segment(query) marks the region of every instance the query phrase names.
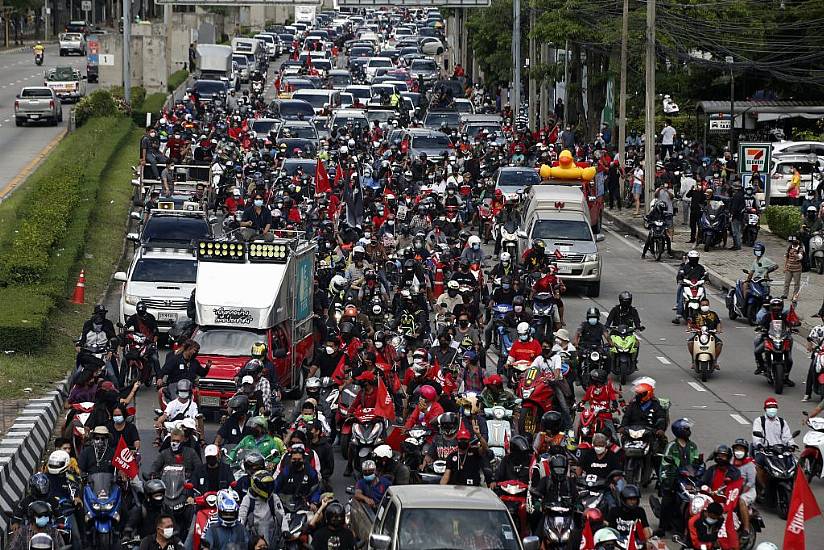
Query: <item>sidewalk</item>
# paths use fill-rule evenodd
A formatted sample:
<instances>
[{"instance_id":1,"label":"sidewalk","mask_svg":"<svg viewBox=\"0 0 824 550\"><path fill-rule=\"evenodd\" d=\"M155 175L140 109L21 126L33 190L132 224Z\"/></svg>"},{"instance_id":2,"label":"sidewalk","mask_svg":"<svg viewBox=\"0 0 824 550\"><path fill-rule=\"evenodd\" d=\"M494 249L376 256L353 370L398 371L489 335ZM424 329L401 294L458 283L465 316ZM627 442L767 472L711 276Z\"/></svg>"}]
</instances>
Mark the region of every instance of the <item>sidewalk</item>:
<instances>
[{"instance_id":1,"label":"sidewalk","mask_svg":"<svg viewBox=\"0 0 824 550\"><path fill-rule=\"evenodd\" d=\"M729 288L733 287L745 268L749 269L754 258L751 249L746 247L739 251L716 248L707 253L700 247L700 263L706 267L710 274L710 281L713 286ZM818 318L812 318L818 311L822 303L822 289L824 289L824 277L812 272L802 274L802 286L797 311L806 331L819 323ZM773 294L780 296L783 286L784 277L783 268L783 257L788 242L773 235L766 226L762 225L758 238L766 246L767 256L781 266L773 275L774 280L772 286ZM643 227L643 219L632 215L632 209L614 210L604 209L604 220L618 231L632 235L644 241L649 231ZM675 231L672 244L673 253L679 258L696 245L687 242L690 234L688 225L683 223L683 214L679 210L675 222ZM713 307L723 318L727 317L725 304L717 304ZM654 261L649 253L646 261ZM728 240L728 246L732 245L731 235Z\"/></svg>"},{"instance_id":2,"label":"sidewalk","mask_svg":"<svg viewBox=\"0 0 824 550\"><path fill-rule=\"evenodd\" d=\"M12 45L7 48L0 46L0 55L16 53L27 53L32 52L32 48L37 42L37 40L27 40L29 39L23 41L23 45ZM57 40L51 40L42 42L47 48L46 52L48 53L48 45L57 45Z\"/></svg>"}]
</instances>

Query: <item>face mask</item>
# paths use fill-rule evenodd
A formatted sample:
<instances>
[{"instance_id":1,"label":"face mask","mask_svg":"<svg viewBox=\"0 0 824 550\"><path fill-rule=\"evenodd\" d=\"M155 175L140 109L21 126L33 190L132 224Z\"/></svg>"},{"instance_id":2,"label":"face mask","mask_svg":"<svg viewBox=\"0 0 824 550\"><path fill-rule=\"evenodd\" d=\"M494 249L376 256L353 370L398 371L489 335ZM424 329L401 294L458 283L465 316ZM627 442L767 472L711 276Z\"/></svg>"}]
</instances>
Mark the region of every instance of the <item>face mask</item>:
<instances>
[{"instance_id":1,"label":"face mask","mask_svg":"<svg viewBox=\"0 0 824 550\"><path fill-rule=\"evenodd\" d=\"M172 441L170 444L170 449L174 452L176 452L180 450L181 446L181 442L177 441Z\"/></svg>"},{"instance_id":2,"label":"face mask","mask_svg":"<svg viewBox=\"0 0 824 550\"><path fill-rule=\"evenodd\" d=\"M552 356L552 349L548 348L544 348L543 350L542 348L542 356L546 358L548 358Z\"/></svg>"},{"instance_id":3,"label":"face mask","mask_svg":"<svg viewBox=\"0 0 824 550\"><path fill-rule=\"evenodd\" d=\"M181 400L188 400L190 396L189 392L180 392L179 391L178 396Z\"/></svg>"},{"instance_id":4,"label":"face mask","mask_svg":"<svg viewBox=\"0 0 824 550\"><path fill-rule=\"evenodd\" d=\"M713 525L717 523L718 521L718 519L717 518L713 518L707 517L706 520L705 520L708 525Z\"/></svg>"},{"instance_id":5,"label":"face mask","mask_svg":"<svg viewBox=\"0 0 824 550\"><path fill-rule=\"evenodd\" d=\"M314 420L314 415L312 414L304 414L300 417L306 422L310 422Z\"/></svg>"},{"instance_id":6,"label":"face mask","mask_svg":"<svg viewBox=\"0 0 824 550\"><path fill-rule=\"evenodd\" d=\"M93 444L94 448L99 450L105 447L106 443L105 439L94 439Z\"/></svg>"},{"instance_id":7,"label":"face mask","mask_svg":"<svg viewBox=\"0 0 824 550\"><path fill-rule=\"evenodd\" d=\"M298 470L302 470L304 467L304 463L301 459L301 461L292 461L291 464L294 469Z\"/></svg>"},{"instance_id":8,"label":"face mask","mask_svg":"<svg viewBox=\"0 0 824 550\"><path fill-rule=\"evenodd\" d=\"M376 342L375 343L375 348L378 349L382 349L385 343L378 341Z\"/></svg>"},{"instance_id":9,"label":"face mask","mask_svg":"<svg viewBox=\"0 0 824 550\"><path fill-rule=\"evenodd\" d=\"M706 313L707 312L711 309L709 308L711 307L702 305L703 306L700 306L701 311Z\"/></svg>"},{"instance_id":10,"label":"face mask","mask_svg":"<svg viewBox=\"0 0 824 550\"><path fill-rule=\"evenodd\" d=\"M529 334L522 334L524 335L519 335L519 339L522 341L527 341L529 338Z\"/></svg>"},{"instance_id":11,"label":"face mask","mask_svg":"<svg viewBox=\"0 0 824 550\"><path fill-rule=\"evenodd\" d=\"M745 451L741 450L737 450L733 452L736 459L740 460L744 458L746 454Z\"/></svg>"},{"instance_id":12,"label":"face mask","mask_svg":"<svg viewBox=\"0 0 824 550\"><path fill-rule=\"evenodd\" d=\"M462 328L467 328L469 325L470 324L468 320L460 320L458 323L458 325Z\"/></svg>"},{"instance_id":13,"label":"face mask","mask_svg":"<svg viewBox=\"0 0 824 550\"><path fill-rule=\"evenodd\" d=\"M217 466L218 461L217 457L216 457L211 456L206 458L206 462L208 466L213 467Z\"/></svg>"},{"instance_id":14,"label":"face mask","mask_svg":"<svg viewBox=\"0 0 824 550\"><path fill-rule=\"evenodd\" d=\"M479 250L480 246L479 244L473 244L472 247L473 250Z\"/></svg>"},{"instance_id":15,"label":"face mask","mask_svg":"<svg viewBox=\"0 0 824 550\"><path fill-rule=\"evenodd\" d=\"M593 447L594 452L599 455L604 453L606 451L606 447L596 446L597 447Z\"/></svg>"},{"instance_id":16,"label":"face mask","mask_svg":"<svg viewBox=\"0 0 824 550\"><path fill-rule=\"evenodd\" d=\"M588 324L593 326L597 324L598 320L597 318L588 318L587 320Z\"/></svg>"},{"instance_id":17,"label":"face mask","mask_svg":"<svg viewBox=\"0 0 824 550\"><path fill-rule=\"evenodd\" d=\"M469 447L469 441L463 440L462 440L458 442L458 448L461 450L467 450Z\"/></svg>"},{"instance_id":18,"label":"face mask","mask_svg":"<svg viewBox=\"0 0 824 550\"><path fill-rule=\"evenodd\" d=\"M502 284L501 287L504 290L508 290L510 289L510 285L508 284Z\"/></svg>"},{"instance_id":19,"label":"face mask","mask_svg":"<svg viewBox=\"0 0 824 550\"><path fill-rule=\"evenodd\" d=\"M37 527L43 528L47 526L49 521L49 517L47 516L41 516L36 518L35 522L36 522Z\"/></svg>"},{"instance_id":20,"label":"face mask","mask_svg":"<svg viewBox=\"0 0 824 550\"><path fill-rule=\"evenodd\" d=\"M523 306L514 306L513 309L516 313L519 313L523 311Z\"/></svg>"},{"instance_id":21,"label":"face mask","mask_svg":"<svg viewBox=\"0 0 824 550\"><path fill-rule=\"evenodd\" d=\"M334 349L334 348L330 346L326 346L325 349L326 353L329 355L333 355L335 350Z\"/></svg>"},{"instance_id":22,"label":"face mask","mask_svg":"<svg viewBox=\"0 0 824 550\"><path fill-rule=\"evenodd\" d=\"M768 408L764 410L766 414L769 418L774 418L777 416L778 410L777 408Z\"/></svg>"},{"instance_id":23,"label":"face mask","mask_svg":"<svg viewBox=\"0 0 824 550\"><path fill-rule=\"evenodd\" d=\"M256 199L254 202L254 205L257 207L262 207L263 205L263 200Z\"/></svg>"},{"instance_id":24,"label":"face mask","mask_svg":"<svg viewBox=\"0 0 824 550\"><path fill-rule=\"evenodd\" d=\"M113 416L113 420L115 424L122 424L126 421L125 420L124 416L118 415L117 416Z\"/></svg>"},{"instance_id":25,"label":"face mask","mask_svg":"<svg viewBox=\"0 0 824 550\"><path fill-rule=\"evenodd\" d=\"M173 536L174 532L174 528L173 527L163 528L162 533L163 537L167 540L171 539Z\"/></svg>"}]
</instances>

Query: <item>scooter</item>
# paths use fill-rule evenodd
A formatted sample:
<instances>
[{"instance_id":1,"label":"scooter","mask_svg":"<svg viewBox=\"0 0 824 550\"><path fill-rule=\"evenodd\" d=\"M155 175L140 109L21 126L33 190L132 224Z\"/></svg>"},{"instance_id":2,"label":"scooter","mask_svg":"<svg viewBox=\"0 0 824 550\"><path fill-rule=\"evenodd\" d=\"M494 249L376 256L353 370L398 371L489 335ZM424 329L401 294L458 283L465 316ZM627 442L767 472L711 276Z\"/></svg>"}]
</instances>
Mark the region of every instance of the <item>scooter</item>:
<instances>
[{"instance_id":1,"label":"scooter","mask_svg":"<svg viewBox=\"0 0 824 550\"><path fill-rule=\"evenodd\" d=\"M360 385L355 383L350 383L340 388L338 407L335 424L339 427L339 441L342 455L344 459L348 458L348 450L352 435L351 424L346 422L351 405L353 404L360 390Z\"/></svg>"},{"instance_id":2,"label":"scooter","mask_svg":"<svg viewBox=\"0 0 824 550\"><path fill-rule=\"evenodd\" d=\"M770 278L762 278L750 279L748 296L745 303L743 296L743 290L744 278L739 278L735 287L729 290L726 296L726 304L730 320L736 320L739 316L747 319L750 325L754 325L757 313L762 307L764 298L770 294ZM745 269L743 272L749 276L751 272Z\"/></svg>"},{"instance_id":3,"label":"scooter","mask_svg":"<svg viewBox=\"0 0 824 550\"><path fill-rule=\"evenodd\" d=\"M687 319L691 317L688 310L693 310L693 312L698 312L700 308L700 301L706 296L705 283L705 279L696 279L688 280L684 279L681 283L681 287L683 308L681 317Z\"/></svg>"},{"instance_id":4,"label":"scooter","mask_svg":"<svg viewBox=\"0 0 824 550\"><path fill-rule=\"evenodd\" d=\"M352 436L350 446L354 444L354 454L356 458L353 461L353 467L357 472L361 472L361 463L369 457L374 449L384 442L388 426L386 420L375 415L373 409L363 409L348 421L345 421L342 433L347 424L350 428Z\"/></svg>"},{"instance_id":5,"label":"scooter","mask_svg":"<svg viewBox=\"0 0 824 550\"><path fill-rule=\"evenodd\" d=\"M35 55L35 64L40 67L43 63L44 59L44 54L41 52L36 52Z\"/></svg>"},{"instance_id":6,"label":"scooter","mask_svg":"<svg viewBox=\"0 0 824 550\"><path fill-rule=\"evenodd\" d=\"M622 444L626 458L624 471L627 483L645 487L650 483L653 474L652 451L654 436L653 430L646 426L628 426L622 438Z\"/></svg>"},{"instance_id":7,"label":"scooter","mask_svg":"<svg viewBox=\"0 0 824 550\"><path fill-rule=\"evenodd\" d=\"M715 338L715 331L703 326L701 328L692 330L693 334L692 342L693 346L692 355L692 367L696 375L699 376L702 382L706 382L713 372L715 368L716 359Z\"/></svg>"},{"instance_id":8,"label":"scooter","mask_svg":"<svg viewBox=\"0 0 824 550\"><path fill-rule=\"evenodd\" d=\"M541 292L534 295L533 300L533 319L532 324L534 331L534 336L541 342L547 341L552 342L554 339L553 335L554 331L554 316L556 304L554 297L550 292Z\"/></svg>"},{"instance_id":9,"label":"scooter","mask_svg":"<svg viewBox=\"0 0 824 550\"><path fill-rule=\"evenodd\" d=\"M713 246L726 246L728 218L726 208L722 201L711 201L707 206L699 221L699 227L701 235L701 241L704 245L704 251L709 252Z\"/></svg>"},{"instance_id":10,"label":"scooter","mask_svg":"<svg viewBox=\"0 0 824 550\"><path fill-rule=\"evenodd\" d=\"M129 331L125 333L124 344L124 357L125 367L123 375L124 381L124 386L130 386L134 381L139 379L146 387L150 384L152 375L151 358L156 349L156 345L151 340L141 333L133 331Z\"/></svg>"},{"instance_id":11,"label":"scooter","mask_svg":"<svg viewBox=\"0 0 824 550\"><path fill-rule=\"evenodd\" d=\"M284 539L281 548L288 550L298 550L308 546L309 538L309 531L308 526L310 521L314 514L309 508L308 500L304 497L294 497L292 498L285 498L283 502L286 514L283 520L283 533Z\"/></svg>"},{"instance_id":12,"label":"scooter","mask_svg":"<svg viewBox=\"0 0 824 550\"><path fill-rule=\"evenodd\" d=\"M579 348L579 372L581 387L588 388L590 381L590 373L595 370L603 368L608 356L604 351L603 345L590 345Z\"/></svg>"},{"instance_id":13,"label":"scooter","mask_svg":"<svg viewBox=\"0 0 824 550\"><path fill-rule=\"evenodd\" d=\"M166 466L161 473L161 480L164 484L166 488L162 505L164 513L173 516L176 526L188 526L191 522L191 512L187 499L192 488L191 484L187 484L183 466L176 466ZM180 535L185 538L185 532Z\"/></svg>"},{"instance_id":14,"label":"scooter","mask_svg":"<svg viewBox=\"0 0 824 550\"><path fill-rule=\"evenodd\" d=\"M591 444L592 438L595 433L607 433L614 441L614 416L609 426L604 416L608 414L612 415L613 411L600 406L584 406L582 403L577 406L579 413L579 421L576 430L576 440L580 446L582 443Z\"/></svg>"},{"instance_id":15,"label":"scooter","mask_svg":"<svg viewBox=\"0 0 824 550\"><path fill-rule=\"evenodd\" d=\"M795 446L779 445L764 446L761 450L766 460L768 479L768 485L762 488L761 493L767 501L774 503L777 513L782 520L787 518L798 463L794 454ZM753 436L763 438L764 434L759 430L753 430ZM792 433L793 438L798 436L801 432L797 430Z\"/></svg>"},{"instance_id":16,"label":"scooter","mask_svg":"<svg viewBox=\"0 0 824 550\"><path fill-rule=\"evenodd\" d=\"M120 518L120 509L122 498L122 491L115 481L114 475L110 473L95 473L90 476L83 492L83 500L86 516L87 535L86 540L89 546L99 550L114 550L118 545L116 529Z\"/></svg>"},{"instance_id":17,"label":"scooter","mask_svg":"<svg viewBox=\"0 0 824 550\"><path fill-rule=\"evenodd\" d=\"M487 431L487 445L493 454L492 467L496 467L507 453L508 443L512 436L511 420L513 415L513 411L502 406L498 405L493 407L484 409L484 415L486 419Z\"/></svg>"},{"instance_id":18,"label":"scooter","mask_svg":"<svg viewBox=\"0 0 824 550\"><path fill-rule=\"evenodd\" d=\"M802 411L802 414L807 417L806 424L811 430L804 434L803 442L805 446L800 455L799 464L809 483L816 477L824 478L824 418L820 417L809 417L807 411Z\"/></svg>"},{"instance_id":19,"label":"scooter","mask_svg":"<svg viewBox=\"0 0 824 550\"><path fill-rule=\"evenodd\" d=\"M627 383L628 376L637 370L638 340L634 333L636 329L625 325L620 325L610 330L610 352L613 374L617 376L622 387Z\"/></svg>"},{"instance_id":20,"label":"scooter","mask_svg":"<svg viewBox=\"0 0 824 550\"><path fill-rule=\"evenodd\" d=\"M208 492L194 498L194 504L196 511L194 521L192 527L192 550L200 550L200 543L212 520L217 517L217 496L215 492Z\"/></svg>"},{"instance_id":21,"label":"scooter","mask_svg":"<svg viewBox=\"0 0 824 550\"><path fill-rule=\"evenodd\" d=\"M542 509L543 516L542 523L542 531L544 535L544 543L541 548L548 549L561 549L567 547L574 525L573 519L574 513L572 508L562 503L544 503Z\"/></svg>"},{"instance_id":22,"label":"scooter","mask_svg":"<svg viewBox=\"0 0 824 550\"><path fill-rule=\"evenodd\" d=\"M824 232L820 231L817 231L811 235L809 243L809 258L811 269L814 269L819 275L824 274Z\"/></svg>"},{"instance_id":23,"label":"scooter","mask_svg":"<svg viewBox=\"0 0 824 550\"><path fill-rule=\"evenodd\" d=\"M760 228L760 217L757 210L754 208L749 208L744 210L744 226L742 234L742 244L749 247L753 246L757 239Z\"/></svg>"},{"instance_id":24,"label":"scooter","mask_svg":"<svg viewBox=\"0 0 824 550\"><path fill-rule=\"evenodd\" d=\"M660 220L654 220L649 226L648 240L650 244L650 251L656 261L660 261L667 245L668 237L666 233L666 225L664 221Z\"/></svg>"},{"instance_id":25,"label":"scooter","mask_svg":"<svg viewBox=\"0 0 824 550\"><path fill-rule=\"evenodd\" d=\"M263 81L259 81L255 80L257 81L252 81L250 84L250 89L253 94L262 94L263 92L264 86L264 82Z\"/></svg>"},{"instance_id":26,"label":"scooter","mask_svg":"<svg viewBox=\"0 0 824 550\"><path fill-rule=\"evenodd\" d=\"M518 229L516 223L511 220L499 227L501 244L501 252L509 252L512 258L518 258Z\"/></svg>"},{"instance_id":27,"label":"scooter","mask_svg":"<svg viewBox=\"0 0 824 550\"><path fill-rule=\"evenodd\" d=\"M519 434L534 434L538 432L540 427L540 420L544 413L551 410L555 391L550 382L538 367L530 367L521 378L516 389L516 397L521 400L521 407L518 430Z\"/></svg>"},{"instance_id":28,"label":"scooter","mask_svg":"<svg viewBox=\"0 0 824 550\"><path fill-rule=\"evenodd\" d=\"M521 536L528 536L528 516L526 508L526 498L528 490L528 484L518 480L507 480L496 483L495 492L507 508L511 516L516 522Z\"/></svg>"},{"instance_id":29,"label":"scooter","mask_svg":"<svg viewBox=\"0 0 824 550\"><path fill-rule=\"evenodd\" d=\"M764 344L765 375L777 394L783 393L785 377L791 360L793 333L798 330L786 327L784 321L779 319L771 321Z\"/></svg>"}]
</instances>

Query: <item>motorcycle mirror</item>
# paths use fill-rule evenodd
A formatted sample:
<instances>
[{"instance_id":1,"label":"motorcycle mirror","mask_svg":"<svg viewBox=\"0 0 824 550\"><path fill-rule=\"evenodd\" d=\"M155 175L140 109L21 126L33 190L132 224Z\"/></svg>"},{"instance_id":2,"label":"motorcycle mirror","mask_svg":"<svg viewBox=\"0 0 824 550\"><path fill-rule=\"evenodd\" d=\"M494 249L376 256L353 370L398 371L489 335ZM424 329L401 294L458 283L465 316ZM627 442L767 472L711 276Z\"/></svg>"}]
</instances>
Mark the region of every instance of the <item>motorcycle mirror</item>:
<instances>
[{"instance_id":1,"label":"motorcycle mirror","mask_svg":"<svg viewBox=\"0 0 824 550\"><path fill-rule=\"evenodd\" d=\"M601 242L605 240L605 235L601 233L598 233L596 236L596 242Z\"/></svg>"},{"instance_id":2,"label":"motorcycle mirror","mask_svg":"<svg viewBox=\"0 0 824 550\"><path fill-rule=\"evenodd\" d=\"M801 434L800 430L796 430L792 432L792 437L796 437Z\"/></svg>"},{"instance_id":3,"label":"motorcycle mirror","mask_svg":"<svg viewBox=\"0 0 824 550\"><path fill-rule=\"evenodd\" d=\"M759 431L754 431L753 430L752 435L756 437L763 438L764 436L763 432Z\"/></svg>"},{"instance_id":4,"label":"motorcycle mirror","mask_svg":"<svg viewBox=\"0 0 824 550\"><path fill-rule=\"evenodd\" d=\"M802 415L806 417L810 416L808 415L810 414L806 411L802 411Z\"/></svg>"},{"instance_id":5,"label":"motorcycle mirror","mask_svg":"<svg viewBox=\"0 0 824 550\"><path fill-rule=\"evenodd\" d=\"M522 539L522 543L524 550L539 550L541 543L541 539L538 537L533 535L531 536L527 536Z\"/></svg>"},{"instance_id":6,"label":"motorcycle mirror","mask_svg":"<svg viewBox=\"0 0 824 550\"><path fill-rule=\"evenodd\" d=\"M187 482L185 483L184 484L184 489L190 491L194 488L194 485L191 483Z\"/></svg>"}]
</instances>

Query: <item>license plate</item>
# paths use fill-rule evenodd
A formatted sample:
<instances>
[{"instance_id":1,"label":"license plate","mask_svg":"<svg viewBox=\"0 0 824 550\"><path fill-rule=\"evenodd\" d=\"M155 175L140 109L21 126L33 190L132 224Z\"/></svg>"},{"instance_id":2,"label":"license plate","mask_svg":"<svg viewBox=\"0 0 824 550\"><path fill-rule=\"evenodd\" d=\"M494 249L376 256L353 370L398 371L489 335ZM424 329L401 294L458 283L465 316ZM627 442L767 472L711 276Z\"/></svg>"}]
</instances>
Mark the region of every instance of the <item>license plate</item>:
<instances>
[{"instance_id":1,"label":"license plate","mask_svg":"<svg viewBox=\"0 0 824 550\"><path fill-rule=\"evenodd\" d=\"M749 217L749 223L754 224L758 224L759 220L759 216L755 214L750 214Z\"/></svg>"},{"instance_id":2,"label":"license plate","mask_svg":"<svg viewBox=\"0 0 824 550\"><path fill-rule=\"evenodd\" d=\"M158 320L165 321L169 321L176 322L178 318L178 313L168 312L159 312L158 315Z\"/></svg>"},{"instance_id":3,"label":"license plate","mask_svg":"<svg viewBox=\"0 0 824 550\"><path fill-rule=\"evenodd\" d=\"M572 273L572 266L565 265L561 263L557 264L558 269L558 273L563 274L568 274Z\"/></svg>"},{"instance_id":4,"label":"license plate","mask_svg":"<svg viewBox=\"0 0 824 550\"><path fill-rule=\"evenodd\" d=\"M40 117L40 115L38 114L34 114L30 115L30 118L35 119L39 119Z\"/></svg>"},{"instance_id":5,"label":"license plate","mask_svg":"<svg viewBox=\"0 0 824 550\"><path fill-rule=\"evenodd\" d=\"M211 407L218 408L220 405L220 397L200 396L200 407Z\"/></svg>"}]
</instances>

